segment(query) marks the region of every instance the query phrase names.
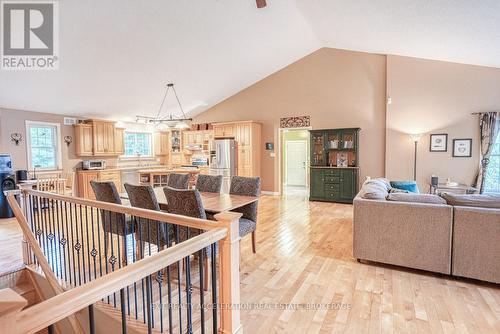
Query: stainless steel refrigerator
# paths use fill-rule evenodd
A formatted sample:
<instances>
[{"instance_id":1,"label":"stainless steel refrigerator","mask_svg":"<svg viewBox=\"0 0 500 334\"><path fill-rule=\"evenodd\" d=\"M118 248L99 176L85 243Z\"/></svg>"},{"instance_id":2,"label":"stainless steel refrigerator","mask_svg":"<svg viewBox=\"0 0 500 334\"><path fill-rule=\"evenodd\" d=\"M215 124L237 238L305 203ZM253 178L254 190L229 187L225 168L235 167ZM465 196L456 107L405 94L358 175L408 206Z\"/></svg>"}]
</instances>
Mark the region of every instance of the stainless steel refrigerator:
<instances>
[{"instance_id":1,"label":"stainless steel refrigerator","mask_svg":"<svg viewBox=\"0 0 500 334\"><path fill-rule=\"evenodd\" d=\"M209 171L210 175L222 175L223 177L222 188L221 193L228 193L230 187L231 177L236 174L237 159L236 152L236 145L235 140L231 139L218 139L214 141L213 148L211 155L210 166Z\"/></svg>"}]
</instances>

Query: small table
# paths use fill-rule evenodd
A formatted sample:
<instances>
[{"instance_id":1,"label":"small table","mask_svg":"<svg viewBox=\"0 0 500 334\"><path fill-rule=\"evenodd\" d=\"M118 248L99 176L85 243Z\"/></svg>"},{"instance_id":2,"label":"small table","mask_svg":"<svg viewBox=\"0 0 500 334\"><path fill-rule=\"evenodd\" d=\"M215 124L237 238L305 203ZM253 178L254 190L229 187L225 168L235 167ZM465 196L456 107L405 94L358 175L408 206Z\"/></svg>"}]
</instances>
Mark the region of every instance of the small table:
<instances>
[{"instance_id":1,"label":"small table","mask_svg":"<svg viewBox=\"0 0 500 334\"><path fill-rule=\"evenodd\" d=\"M212 213L218 213L233 210L254 202L258 201L259 197L257 196L249 196L220 193L200 192L201 198L205 211ZM168 209L168 203L162 187L158 187L153 189L161 209L167 211ZM120 198L128 200L129 198L127 193L120 193Z\"/></svg>"},{"instance_id":2,"label":"small table","mask_svg":"<svg viewBox=\"0 0 500 334\"><path fill-rule=\"evenodd\" d=\"M430 189L429 193L434 194L439 194L444 192L448 192L462 194L473 194L478 192L478 189L475 188L464 184L459 184L461 183L451 185L444 183L440 183L437 185L430 185Z\"/></svg>"}]
</instances>

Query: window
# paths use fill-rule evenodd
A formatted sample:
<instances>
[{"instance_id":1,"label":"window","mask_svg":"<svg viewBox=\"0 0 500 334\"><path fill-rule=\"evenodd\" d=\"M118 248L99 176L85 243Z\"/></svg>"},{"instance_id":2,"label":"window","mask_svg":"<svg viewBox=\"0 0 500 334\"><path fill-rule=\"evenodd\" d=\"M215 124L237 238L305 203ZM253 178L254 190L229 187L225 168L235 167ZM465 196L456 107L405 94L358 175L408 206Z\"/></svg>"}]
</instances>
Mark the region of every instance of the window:
<instances>
[{"instance_id":1,"label":"window","mask_svg":"<svg viewBox=\"0 0 500 334\"><path fill-rule=\"evenodd\" d=\"M29 170L34 168L52 170L61 168L60 134L60 124L26 121L27 144L28 166Z\"/></svg>"},{"instance_id":2,"label":"window","mask_svg":"<svg viewBox=\"0 0 500 334\"><path fill-rule=\"evenodd\" d=\"M485 180L484 193L500 193L500 131L493 145L492 151L486 173Z\"/></svg>"},{"instance_id":3,"label":"window","mask_svg":"<svg viewBox=\"0 0 500 334\"><path fill-rule=\"evenodd\" d=\"M125 152L124 156L129 157L152 156L152 137L151 133L139 132L125 132Z\"/></svg>"}]
</instances>

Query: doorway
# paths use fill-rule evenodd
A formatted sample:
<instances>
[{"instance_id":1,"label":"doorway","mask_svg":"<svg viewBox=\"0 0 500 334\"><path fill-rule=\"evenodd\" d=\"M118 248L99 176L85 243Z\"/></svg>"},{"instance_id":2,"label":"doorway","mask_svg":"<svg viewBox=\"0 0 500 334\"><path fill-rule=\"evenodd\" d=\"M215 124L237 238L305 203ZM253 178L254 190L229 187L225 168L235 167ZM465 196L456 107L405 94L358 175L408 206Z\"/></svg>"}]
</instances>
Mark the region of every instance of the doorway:
<instances>
[{"instance_id":1,"label":"doorway","mask_svg":"<svg viewBox=\"0 0 500 334\"><path fill-rule=\"evenodd\" d=\"M309 141L309 131L305 129L288 129L282 131L282 190L284 195L297 195L308 196L308 175Z\"/></svg>"}]
</instances>

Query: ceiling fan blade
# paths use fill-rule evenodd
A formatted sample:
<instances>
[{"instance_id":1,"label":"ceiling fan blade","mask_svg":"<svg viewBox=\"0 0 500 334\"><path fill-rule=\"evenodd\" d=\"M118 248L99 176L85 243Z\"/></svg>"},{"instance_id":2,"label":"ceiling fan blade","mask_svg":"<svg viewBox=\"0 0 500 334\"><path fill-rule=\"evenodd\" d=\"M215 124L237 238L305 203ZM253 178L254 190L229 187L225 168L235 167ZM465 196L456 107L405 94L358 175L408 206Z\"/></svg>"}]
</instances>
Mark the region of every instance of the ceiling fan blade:
<instances>
[{"instance_id":1,"label":"ceiling fan blade","mask_svg":"<svg viewBox=\"0 0 500 334\"><path fill-rule=\"evenodd\" d=\"M266 4L266 0L256 0L257 8L262 8L266 7L267 3Z\"/></svg>"}]
</instances>

